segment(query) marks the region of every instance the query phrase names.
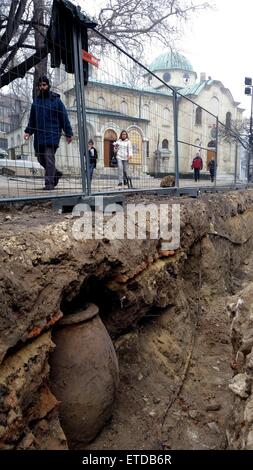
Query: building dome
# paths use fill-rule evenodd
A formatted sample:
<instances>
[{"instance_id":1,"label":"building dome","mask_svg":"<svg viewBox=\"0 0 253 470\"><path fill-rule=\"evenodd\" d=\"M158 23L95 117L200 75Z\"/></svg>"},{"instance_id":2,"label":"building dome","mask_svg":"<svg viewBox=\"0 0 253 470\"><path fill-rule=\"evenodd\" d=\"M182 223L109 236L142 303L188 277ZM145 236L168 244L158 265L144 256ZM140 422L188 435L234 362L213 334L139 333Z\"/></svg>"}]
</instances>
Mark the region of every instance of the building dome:
<instances>
[{"instance_id":1,"label":"building dome","mask_svg":"<svg viewBox=\"0 0 253 470\"><path fill-rule=\"evenodd\" d=\"M193 68L191 64L183 55L176 52L167 52L160 55L156 58L153 61L150 65L149 68L152 72L162 70L166 70L177 69L190 72L193 72Z\"/></svg>"}]
</instances>

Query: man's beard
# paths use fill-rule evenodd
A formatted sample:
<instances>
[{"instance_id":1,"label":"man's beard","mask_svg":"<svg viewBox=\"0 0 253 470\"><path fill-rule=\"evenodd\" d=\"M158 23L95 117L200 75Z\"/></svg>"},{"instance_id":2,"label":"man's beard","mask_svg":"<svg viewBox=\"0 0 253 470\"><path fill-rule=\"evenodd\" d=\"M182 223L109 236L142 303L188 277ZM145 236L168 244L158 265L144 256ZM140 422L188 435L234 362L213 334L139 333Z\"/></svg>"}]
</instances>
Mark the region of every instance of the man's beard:
<instances>
[{"instance_id":1,"label":"man's beard","mask_svg":"<svg viewBox=\"0 0 253 470\"><path fill-rule=\"evenodd\" d=\"M41 89L39 95L40 97L44 98L48 97L49 93L49 89Z\"/></svg>"}]
</instances>

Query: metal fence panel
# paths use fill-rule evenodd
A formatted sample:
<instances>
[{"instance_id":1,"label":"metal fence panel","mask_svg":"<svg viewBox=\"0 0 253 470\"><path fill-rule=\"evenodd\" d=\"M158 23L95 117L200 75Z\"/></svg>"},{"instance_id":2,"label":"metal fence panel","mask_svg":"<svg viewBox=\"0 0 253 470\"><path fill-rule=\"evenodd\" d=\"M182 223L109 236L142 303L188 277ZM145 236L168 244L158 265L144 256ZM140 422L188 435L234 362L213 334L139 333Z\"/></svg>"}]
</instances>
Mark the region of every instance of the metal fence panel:
<instances>
[{"instance_id":1,"label":"metal fence panel","mask_svg":"<svg viewBox=\"0 0 253 470\"><path fill-rule=\"evenodd\" d=\"M38 199L102 193L111 194L123 190L139 191L160 188L162 178L169 175L174 177L176 186L180 187L201 185L212 188L229 184L246 183L249 171L247 151L241 144L240 136L225 123L223 114L218 121L218 109L212 104L211 109L205 109L198 102L198 88L191 96L187 86L178 92L147 68L95 30L91 29L89 33L91 47L88 54L82 49L79 31L74 32L74 49L65 53L73 62L74 74L66 72L64 66L51 68L48 57L47 74L52 85L51 90L59 95L66 109L73 131L73 143L67 143L63 134L56 152L56 167L62 174L54 189L45 190L45 169L38 163L43 161L34 149L34 138L24 141L24 131L27 125L32 102L33 70L27 73L23 79L17 78L10 86L2 88L0 111L5 116L2 120L0 162L0 200ZM127 174L128 179L115 158L115 145L123 129L127 132L131 143ZM200 172L200 180L195 181L192 163L197 152L202 159L203 167ZM88 140L92 140L98 156L95 169L90 159L93 155L88 149ZM50 123L54 110L41 103L41 114ZM84 87L83 64L89 62L89 83ZM210 174L210 162L215 159L215 175ZM59 120L63 121L64 111L58 113ZM40 133L39 119L34 129ZM48 132L53 135L56 130L48 128Z\"/></svg>"},{"instance_id":2,"label":"metal fence panel","mask_svg":"<svg viewBox=\"0 0 253 470\"><path fill-rule=\"evenodd\" d=\"M119 169L115 160L114 144L119 137L122 130L127 131L132 149L132 154L128 164L128 171L134 189L147 189L159 187L162 177L170 173L175 173L173 111L173 105L172 90L165 86L161 88L161 83L138 64L111 44L107 44L97 36L96 46L93 52L94 56L99 58L99 67L90 66L90 77L86 92L86 105L88 137L92 139L98 152L98 159L97 166L93 174L91 189L93 193L102 191L113 192L118 190L120 181ZM94 41L94 32L92 32Z\"/></svg>"}]
</instances>

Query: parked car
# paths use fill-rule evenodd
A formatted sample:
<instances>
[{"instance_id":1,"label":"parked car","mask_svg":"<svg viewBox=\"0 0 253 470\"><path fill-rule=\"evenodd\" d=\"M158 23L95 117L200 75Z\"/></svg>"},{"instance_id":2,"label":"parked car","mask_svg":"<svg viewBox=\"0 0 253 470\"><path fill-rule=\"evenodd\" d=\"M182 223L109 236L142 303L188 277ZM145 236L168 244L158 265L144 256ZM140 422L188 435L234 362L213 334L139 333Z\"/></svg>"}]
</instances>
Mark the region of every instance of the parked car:
<instances>
[{"instance_id":1,"label":"parked car","mask_svg":"<svg viewBox=\"0 0 253 470\"><path fill-rule=\"evenodd\" d=\"M27 154L20 154L16 155L16 160L29 160L29 155Z\"/></svg>"},{"instance_id":2,"label":"parked car","mask_svg":"<svg viewBox=\"0 0 253 470\"><path fill-rule=\"evenodd\" d=\"M7 158L8 160L8 152L5 150L0 148L0 159L5 159Z\"/></svg>"},{"instance_id":3,"label":"parked car","mask_svg":"<svg viewBox=\"0 0 253 470\"><path fill-rule=\"evenodd\" d=\"M0 159L0 175L11 176L17 176L26 177L33 176L44 177L44 170L42 166L38 162L20 158L15 160L8 159L8 153L7 155L7 159L5 155L1 154L2 156Z\"/></svg>"}]
</instances>

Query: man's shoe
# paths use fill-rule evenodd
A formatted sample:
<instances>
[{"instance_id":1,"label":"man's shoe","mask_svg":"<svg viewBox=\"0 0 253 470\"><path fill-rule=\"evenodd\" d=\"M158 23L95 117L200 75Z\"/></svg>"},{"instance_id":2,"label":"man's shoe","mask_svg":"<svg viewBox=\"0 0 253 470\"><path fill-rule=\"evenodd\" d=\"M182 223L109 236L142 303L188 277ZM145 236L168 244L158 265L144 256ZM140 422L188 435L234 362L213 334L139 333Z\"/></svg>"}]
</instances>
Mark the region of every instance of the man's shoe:
<instances>
[{"instance_id":1,"label":"man's shoe","mask_svg":"<svg viewBox=\"0 0 253 470\"><path fill-rule=\"evenodd\" d=\"M54 186L51 185L50 187L50 185L48 186L43 187L43 190L54 190L55 189Z\"/></svg>"},{"instance_id":2,"label":"man's shoe","mask_svg":"<svg viewBox=\"0 0 253 470\"><path fill-rule=\"evenodd\" d=\"M122 183L118 183L118 186L122 186Z\"/></svg>"},{"instance_id":3,"label":"man's shoe","mask_svg":"<svg viewBox=\"0 0 253 470\"><path fill-rule=\"evenodd\" d=\"M56 173L54 179L54 187L55 187L57 186L60 179L62 177L63 173L59 171L56 171Z\"/></svg>"}]
</instances>

